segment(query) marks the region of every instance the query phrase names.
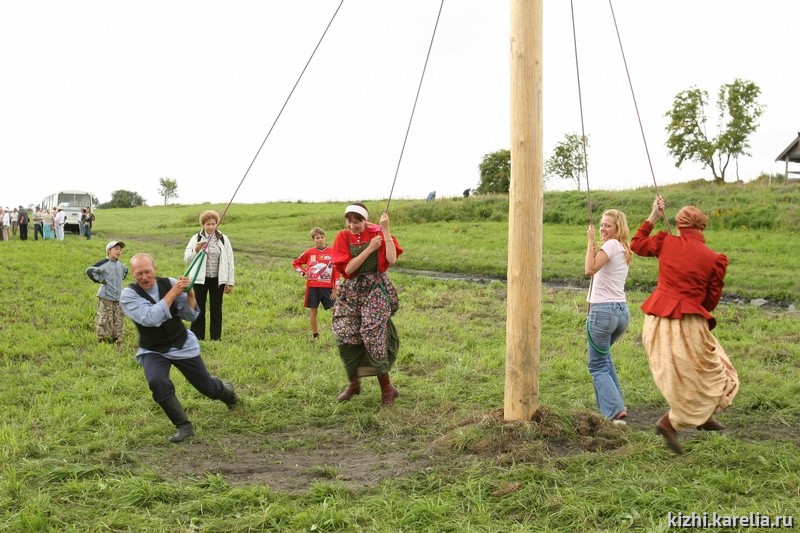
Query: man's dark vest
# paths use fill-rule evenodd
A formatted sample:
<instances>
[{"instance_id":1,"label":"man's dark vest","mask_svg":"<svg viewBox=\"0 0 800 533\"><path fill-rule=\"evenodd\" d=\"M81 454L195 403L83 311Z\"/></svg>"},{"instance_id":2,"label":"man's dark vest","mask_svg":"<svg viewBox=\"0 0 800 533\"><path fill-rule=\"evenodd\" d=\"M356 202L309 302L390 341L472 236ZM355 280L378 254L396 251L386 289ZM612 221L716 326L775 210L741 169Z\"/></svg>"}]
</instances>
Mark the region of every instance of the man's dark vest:
<instances>
[{"instance_id":1,"label":"man's dark vest","mask_svg":"<svg viewBox=\"0 0 800 533\"><path fill-rule=\"evenodd\" d=\"M187 337L187 331L182 321L177 315L177 309L174 303L170 308L172 317L156 327L148 327L135 322L139 335L139 347L158 353L166 353L172 348L180 348L185 344ZM163 299L172 286L170 279L165 277L157 277L157 283L159 295ZM142 297L155 304L157 303L137 283L133 283L128 286Z\"/></svg>"}]
</instances>

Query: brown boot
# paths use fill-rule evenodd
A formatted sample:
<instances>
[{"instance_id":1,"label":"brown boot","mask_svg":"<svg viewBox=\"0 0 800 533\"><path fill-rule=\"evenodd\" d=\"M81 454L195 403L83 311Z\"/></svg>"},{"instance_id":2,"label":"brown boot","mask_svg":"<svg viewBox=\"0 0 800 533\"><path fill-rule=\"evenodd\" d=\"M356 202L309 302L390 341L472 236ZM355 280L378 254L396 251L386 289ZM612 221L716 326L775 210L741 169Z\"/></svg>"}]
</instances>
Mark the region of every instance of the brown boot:
<instances>
[{"instance_id":1,"label":"brown boot","mask_svg":"<svg viewBox=\"0 0 800 533\"><path fill-rule=\"evenodd\" d=\"M352 396L360 394L360 377L356 374L351 376L348 388L343 391L337 398L339 402L349 401L352 397Z\"/></svg>"},{"instance_id":2,"label":"brown boot","mask_svg":"<svg viewBox=\"0 0 800 533\"><path fill-rule=\"evenodd\" d=\"M378 375L377 377L380 384L382 395L381 405L385 407L392 406L396 397L400 396L398 390L392 385L388 373L383 375Z\"/></svg>"},{"instance_id":3,"label":"brown boot","mask_svg":"<svg viewBox=\"0 0 800 533\"><path fill-rule=\"evenodd\" d=\"M668 414L664 414L657 422L655 431L664 438L666 444L673 452L679 455L683 453L680 445L678 441L678 436L676 430L671 425L669 421Z\"/></svg>"},{"instance_id":4,"label":"brown boot","mask_svg":"<svg viewBox=\"0 0 800 533\"><path fill-rule=\"evenodd\" d=\"M705 423L697 427L698 430L707 431L721 431L725 429L725 426L712 417L710 417Z\"/></svg>"}]
</instances>

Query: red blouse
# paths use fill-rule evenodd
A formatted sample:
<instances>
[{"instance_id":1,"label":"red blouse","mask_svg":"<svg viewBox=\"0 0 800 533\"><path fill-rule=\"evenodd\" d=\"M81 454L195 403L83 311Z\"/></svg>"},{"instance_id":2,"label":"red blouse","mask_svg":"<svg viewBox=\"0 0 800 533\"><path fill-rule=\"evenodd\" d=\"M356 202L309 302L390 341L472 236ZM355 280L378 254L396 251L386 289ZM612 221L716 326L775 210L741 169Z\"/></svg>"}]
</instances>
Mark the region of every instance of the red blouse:
<instances>
[{"instance_id":1,"label":"red blouse","mask_svg":"<svg viewBox=\"0 0 800 533\"><path fill-rule=\"evenodd\" d=\"M726 255L716 253L706 245L702 232L686 231L677 236L671 235L662 231L651 237L653 226L649 221L645 220L637 231L631 242L631 250L639 256L658 257L658 279L656 289L640 307L647 314L670 318L681 318L685 314L699 314L705 317L712 329L716 323L710 312L715 309L721 297L728 261Z\"/></svg>"},{"instance_id":2,"label":"red blouse","mask_svg":"<svg viewBox=\"0 0 800 533\"><path fill-rule=\"evenodd\" d=\"M346 274L345 269L352 258L350 248L350 244L358 244L367 243L373 238L382 233L380 225L368 223L365 229L362 233L355 235L347 229L340 231L335 238L332 251L334 269L338 271L344 279L349 279L357 274ZM386 257L386 245L383 241L378 251L378 272L385 272L391 266ZM396 249L396 255L399 258L403 251L396 238L392 235L392 240Z\"/></svg>"}]
</instances>

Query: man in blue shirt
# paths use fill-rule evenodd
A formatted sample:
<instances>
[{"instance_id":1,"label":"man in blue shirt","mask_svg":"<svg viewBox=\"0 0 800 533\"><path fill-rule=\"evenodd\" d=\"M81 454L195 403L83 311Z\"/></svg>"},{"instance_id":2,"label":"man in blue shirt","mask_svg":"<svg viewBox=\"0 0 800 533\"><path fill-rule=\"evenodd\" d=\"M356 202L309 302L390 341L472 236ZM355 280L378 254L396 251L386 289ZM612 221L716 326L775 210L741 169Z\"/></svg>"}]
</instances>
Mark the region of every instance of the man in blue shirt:
<instances>
[{"instance_id":1,"label":"man in blue shirt","mask_svg":"<svg viewBox=\"0 0 800 533\"><path fill-rule=\"evenodd\" d=\"M210 375L200 355L200 347L196 336L184 326L182 320L193 321L199 313L193 289L185 292L192 280L186 277L175 278L158 277L154 259L147 253L138 253L131 258L131 270L136 282L123 289L120 301L123 312L135 322L139 335L139 348L136 353L136 360L143 366L145 377L152 392L153 399L160 405L178 432L168 439L174 443L182 442L194 434L192 425L176 396L174 386L169 377L170 367L175 366L200 393L212 399L219 399L231 408L241 402L233 386Z\"/></svg>"}]
</instances>

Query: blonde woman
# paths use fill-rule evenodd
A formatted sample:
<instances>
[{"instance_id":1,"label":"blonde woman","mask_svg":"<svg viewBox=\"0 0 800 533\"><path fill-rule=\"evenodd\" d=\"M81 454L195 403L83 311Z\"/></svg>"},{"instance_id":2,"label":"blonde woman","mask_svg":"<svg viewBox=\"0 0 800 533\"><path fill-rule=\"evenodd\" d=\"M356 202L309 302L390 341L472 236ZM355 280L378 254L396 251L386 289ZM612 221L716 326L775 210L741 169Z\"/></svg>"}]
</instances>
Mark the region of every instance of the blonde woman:
<instances>
[{"instance_id":1,"label":"blonde woman","mask_svg":"<svg viewBox=\"0 0 800 533\"><path fill-rule=\"evenodd\" d=\"M616 425L624 425L627 415L621 387L612 357L611 347L627 329L631 316L626 302L625 285L632 256L629 241L629 230L625 214L615 209L604 211L600 224L600 233L603 243L600 249L596 250L594 225L589 224L587 231L587 249L585 261L585 275L593 277L587 299L590 305L586 325L588 348L588 369L593 381L596 401L601 414Z\"/></svg>"}]
</instances>

